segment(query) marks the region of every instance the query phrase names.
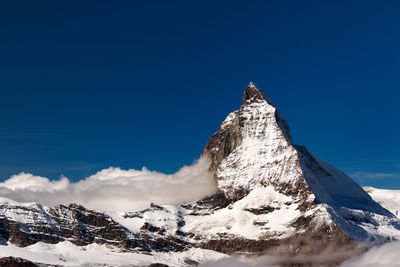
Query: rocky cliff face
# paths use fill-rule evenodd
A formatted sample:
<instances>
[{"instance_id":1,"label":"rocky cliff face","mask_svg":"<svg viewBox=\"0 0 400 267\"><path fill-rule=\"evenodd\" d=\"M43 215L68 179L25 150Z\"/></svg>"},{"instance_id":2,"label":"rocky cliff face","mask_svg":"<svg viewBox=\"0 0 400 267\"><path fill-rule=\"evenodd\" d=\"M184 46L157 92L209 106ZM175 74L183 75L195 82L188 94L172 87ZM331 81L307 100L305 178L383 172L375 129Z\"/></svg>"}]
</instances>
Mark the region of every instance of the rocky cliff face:
<instances>
[{"instance_id":1,"label":"rocky cliff face","mask_svg":"<svg viewBox=\"0 0 400 267\"><path fill-rule=\"evenodd\" d=\"M39 241L54 243L67 240L79 246L94 243L111 245L130 251L151 253L155 251L183 251L189 248L209 249L229 254L242 252L261 254L280 249L292 255L300 253L318 253L327 248L353 247L357 244L381 243L400 238L400 220L378 204L359 186L345 174L316 157L303 146L293 145L288 125L273 103L251 82L243 94L243 103L240 109L229 114L218 130L208 141L201 156L211 158L210 169L214 171L218 190L216 194L197 202L174 206L153 205L147 209L139 212L115 212L108 215L90 210L78 205L62 206L47 208L37 204L23 204L5 200L0 202L0 238L20 246L27 246Z\"/></svg>"},{"instance_id":2,"label":"rocky cliff face","mask_svg":"<svg viewBox=\"0 0 400 267\"><path fill-rule=\"evenodd\" d=\"M52 208L44 207L36 203L20 203L4 199L0 200L0 240L8 241L18 246L25 247L40 241L53 244L62 241L69 241L79 246L85 245L93 243L112 245L128 250L147 251L151 250L144 241L128 231L121 225L117 223L109 216L102 213L86 209L80 205L72 204L68 206L60 205Z\"/></svg>"}]
</instances>

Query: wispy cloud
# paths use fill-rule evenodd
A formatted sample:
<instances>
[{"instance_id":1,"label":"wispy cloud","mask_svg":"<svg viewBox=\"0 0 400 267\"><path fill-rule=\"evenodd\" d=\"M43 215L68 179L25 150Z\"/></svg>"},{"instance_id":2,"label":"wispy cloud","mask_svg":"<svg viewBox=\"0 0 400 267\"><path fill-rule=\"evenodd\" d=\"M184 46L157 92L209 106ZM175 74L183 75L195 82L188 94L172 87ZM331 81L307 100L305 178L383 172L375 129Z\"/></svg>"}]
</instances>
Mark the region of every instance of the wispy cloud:
<instances>
[{"instance_id":1,"label":"wispy cloud","mask_svg":"<svg viewBox=\"0 0 400 267\"><path fill-rule=\"evenodd\" d=\"M350 177L361 179L378 179L389 178L393 178L400 177L400 174L398 173L393 173L375 172L354 172L349 174Z\"/></svg>"},{"instance_id":2,"label":"wispy cloud","mask_svg":"<svg viewBox=\"0 0 400 267\"><path fill-rule=\"evenodd\" d=\"M356 162L360 162L368 164L370 166L387 167L400 168L400 160L396 159L364 159L360 158L355 160Z\"/></svg>"}]
</instances>

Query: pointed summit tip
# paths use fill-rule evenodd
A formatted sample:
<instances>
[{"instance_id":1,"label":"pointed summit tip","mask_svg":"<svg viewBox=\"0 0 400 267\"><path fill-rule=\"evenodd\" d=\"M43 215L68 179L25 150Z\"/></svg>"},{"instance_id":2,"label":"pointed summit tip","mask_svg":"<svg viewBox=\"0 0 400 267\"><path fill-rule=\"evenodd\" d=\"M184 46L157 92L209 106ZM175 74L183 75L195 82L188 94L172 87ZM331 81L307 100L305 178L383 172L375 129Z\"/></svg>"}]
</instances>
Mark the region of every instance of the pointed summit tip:
<instances>
[{"instance_id":1,"label":"pointed summit tip","mask_svg":"<svg viewBox=\"0 0 400 267\"><path fill-rule=\"evenodd\" d=\"M262 91L257 87L255 83L252 82L251 81L245 90L243 96L243 105L250 104L256 102L262 101L266 101L268 102Z\"/></svg>"},{"instance_id":2,"label":"pointed summit tip","mask_svg":"<svg viewBox=\"0 0 400 267\"><path fill-rule=\"evenodd\" d=\"M248 86L249 87L253 87L257 89L257 86L252 82L250 82Z\"/></svg>"}]
</instances>

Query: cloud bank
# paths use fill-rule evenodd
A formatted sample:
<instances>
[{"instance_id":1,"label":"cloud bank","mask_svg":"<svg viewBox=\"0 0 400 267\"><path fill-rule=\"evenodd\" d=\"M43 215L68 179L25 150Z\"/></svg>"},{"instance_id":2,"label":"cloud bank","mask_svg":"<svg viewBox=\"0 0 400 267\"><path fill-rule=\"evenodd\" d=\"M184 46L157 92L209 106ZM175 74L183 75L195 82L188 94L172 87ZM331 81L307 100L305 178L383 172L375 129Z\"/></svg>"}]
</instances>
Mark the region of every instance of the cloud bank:
<instances>
[{"instance_id":1,"label":"cloud bank","mask_svg":"<svg viewBox=\"0 0 400 267\"><path fill-rule=\"evenodd\" d=\"M257 257L237 257L233 256L224 258L217 261L209 262L200 265L200 267L221 267L225 266L244 267L269 267L292 266L297 266L305 263L308 266L327 266L350 267L396 267L400 266L399 259L400 241L387 243L379 247L374 247L361 255L359 254L365 249L359 248L347 250L345 249L335 251L328 249L318 254L301 254L289 257L278 253ZM334 262L343 262L340 264L334 264Z\"/></svg>"},{"instance_id":2,"label":"cloud bank","mask_svg":"<svg viewBox=\"0 0 400 267\"><path fill-rule=\"evenodd\" d=\"M265 266L269 267L290 266L337 266L346 260L356 255L359 255L366 250L361 247L344 246L340 248L336 246L330 246L328 245L326 249L318 253L299 253L294 255L288 251L291 250L286 246L276 248L273 252L260 256L251 257L241 256L242 257L235 256L218 260L218 261L206 263L199 266L203 267L214 266L212 267L225 266L250 267L250 266L257 267Z\"/></svg>"},{"instance_id":3,"label":"cloud bank","mask_svg":"<svg viewBox=\"0 0 400 267\"><path fill-rule=\"evenodd\" d=\"M190 166L182 167L178 172L169 175L154 171L150 171L144 167L140 170L124 170L112 167L104 169L85 179L75 183L71 182L68 178L62 177L57 181L27 173L22 173L12 176L7 180L0 184L0 196L22 202L38 202L47 206L52 206L60 204L78 203L88 208L103 211L135 211L145 208L152 202L159 204L179 204L184 202L197 200L212 194L216 189L216 184L213 177L213 173L209 172L209 160L203 157Z\"/></svg>"},{"instance_id":4,"label":"cloud bank","mask_svg":"<svg viewBox=\"0 0 400 267\"><path fill-rule=\"evenodd\" d=\"M400 241L388 243L380 247L374 247L364 254L360 256L352 258L343 263L340 267L374 267L378 266L383 267L393 267L400 266L399 258L400 246Z\"/></svg>"}]
</instances>

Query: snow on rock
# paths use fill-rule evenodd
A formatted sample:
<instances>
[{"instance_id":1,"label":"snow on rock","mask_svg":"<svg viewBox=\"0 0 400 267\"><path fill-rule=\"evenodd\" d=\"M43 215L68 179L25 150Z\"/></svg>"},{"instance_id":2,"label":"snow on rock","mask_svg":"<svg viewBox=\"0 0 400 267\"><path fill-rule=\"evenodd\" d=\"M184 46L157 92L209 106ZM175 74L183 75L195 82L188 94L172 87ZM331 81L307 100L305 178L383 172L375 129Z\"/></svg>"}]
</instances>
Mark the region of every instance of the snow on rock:
<instances>
[{"instance_id":1,"label":"snow on rock","mask_svg":"<svg viewBox=\"0 0 400 267\"><path fill-rule=\"evenodd\" d=\"M21 224L29 225L34 223L47 224L52 224L49 218L46 214L41 204L35 203L22 203L8 199L4 198L0 198L0 217L5 217L17 222ZM30 230L26 228L27 232Z\"/></svg>"},{"instance_id":2,"label":"snow on rock","mask_svg":"<svg viewBox=\"0 0 400 267\"><path fill-rule=\"evenodd\" d=\"M240 122L244 125L241 127L242 141L241 145L226 157L220 164L216 174L219 188L228 194L238 188L249 190L266 182L271 183L275 181L286 182L290 183L299 179L301 172L296 166L297 155L296 151L290 144L290 140L286 139L282 131L278 126L275 115L276 109L265 101L252 103L242 107L239 113ZM284 176L282 176L282 171L285 171Z\"/></svg>"},{"instance_id":3,"label":"snow on rock","mask_svg":"<svg viewBox=\"0 0 400 267\"><path fill-rule=\"evenodd\" d=\"M147 266L153 263L159 263L166 264L170 266L188 266L188 262L193 263L201 263L207 261L220 259L226 257L226 255L213 251L193 248L182 252L168 253L161 253L145 254L124 252L112 247L96 244L92 244L85 246L77 246L67 241L56 244L49 244L40 242L25 248L21 248L11 244L1 246L0 253L0 258L10 256L23 258L31 261L37 263L65 266Z\"/></svg>"},{"instance_id":4,"label":"snow on rock","mask_svg":"<svg viewBox=\"0 0 400 267\"><path fill-rule=\"evenodd\" d=\"M271 235L272 232L281 238L289 235L294 229L288 224L300 214L297 204L292 203L293 199L278 192L271 186L259 187L253 190L246 196L226 208L217 210L211 214L202 216L194 215L188 215L184 216L186 224L183 228L183 231L193 233L208 238L212 238L217 237L222 234L226 234L248 239L259 239L267 235Z\"/></svg>"}]
</instances>

